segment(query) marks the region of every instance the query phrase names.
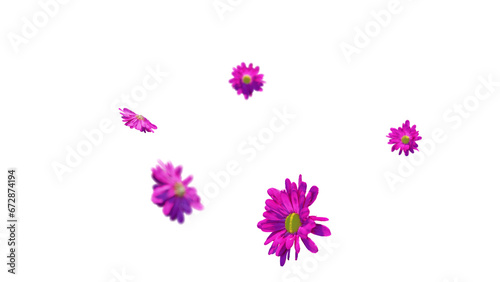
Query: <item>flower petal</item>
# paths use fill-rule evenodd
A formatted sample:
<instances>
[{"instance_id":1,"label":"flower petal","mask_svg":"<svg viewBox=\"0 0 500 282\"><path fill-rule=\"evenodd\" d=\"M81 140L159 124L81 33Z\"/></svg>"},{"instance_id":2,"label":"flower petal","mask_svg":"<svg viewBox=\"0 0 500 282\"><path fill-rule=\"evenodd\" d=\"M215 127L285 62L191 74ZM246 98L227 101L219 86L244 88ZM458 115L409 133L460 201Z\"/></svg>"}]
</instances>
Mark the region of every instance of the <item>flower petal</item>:
<instances>
[{"instance_id":1,"label":"flower petal","mask_svg":"<svg viewBox=\"0 0 500 282\"><path fill-rule=\"evenodd\" d=\"M276 213L271 211L272 212L266 211L268 212L264 212L263 215L266 218L272 220L280 220L287 219L282 216Z\"/></svg>"},{"instance_id":2,"label":"flower petal","mask_svg":"<svg viewBox=\"0 0 500 282\"><path fill-rule=\"evenodd\" d=\"M307 206L307 207L313 204L317 197L319 191L318 187L314 186L312 186L307 195L305 202L305 206Z\"/></svg>"},{"instance_id":3,"label":"flower petal","mask_svg":"<svg viewBox=\"0 0 500 282\"><path fill-rule=\"evenodd\" d=\"M331 234L331 233L328 227L325 226L320 224L316 224L316 225L311 231L311 233L320 236L330 236Z\"/></svg>"},{"instance_id":4,"label":"flower petal","mask_svg":"<svg viewBox=\"0 0 500 282\"><path fill-rule=\"evenodd\" d=\"M297 260L299 252L300 252L300 245L299 238L300 238L299 236L295 236L295 260Z\"/></svg>"},{"instance_id":5,"label":"flower petal","mask_svg":"<svg viewBox=\"0 0 500 282\"><path fill-rule=\"evenodd\" d=\"M281 237L285 234L286 230L281 230L279 231L275 231L270 234L266 240L264 244L265 245L266 245L275 240L276 238Z\"/></svg>"},{"instance_id":6,"label":"flower petal","mask_svg":"<svg viewBox=\"0 0 500 282\"><path fill-rule=\"evenodd\" d=\"M271 232L280 230L285 229L285 224L284 220L283 222L270 221L266 219L264 220L259 222L258 224L258 228L265 232Z\"/></svg>"},{"instance_id":7,"label":"flower petal","mask_svg":"<svg viewBox=\"0 0 500 282\"><path fill-rule=\"evenodd\" d=\"M286 253L285 253L281 255L280 258L280 266L284 266L284 265L286 261Z\"/></svg>"},{"instance_id":8,"label":"flower petal","mask_svg":"<svg viewBox=\"0 0 500 282\"><path fill-rule=\"evenodd\" d=\"M266 205L274 211L282 215L286 216L288 215L287 212L284 207L283 207L279 205L274 201L271 199L269 199L265 201Z\"/></svg>"},{"instance_id":9,"label":"flower petal","mask_svg":"<svg viewBox=\"0 0 500 282\"><path fill-rule=\"evenodd\" d=\"M281 239L283 240L280 240L279 245L276 251L276 255L279 256L280 256L284 253L285 253L287 249L286 250L286 246L285 239Z\"/></svg>"},{"instance_id":10,"label":"flower petal","mask_svg":"<svg viewBox=\"0 0 500 282\"><path fill-rule=\"evenodd\" d=\"M309 218L315 221L328 221L329 219L325 217L310 216Z\"/></svg>"},{"instance_id":11,"label":"flower petal","mask_svg":"<svg viewBox=\"0 0 500 282\"><path fill-rule=\"evenodd\" d=\"M290 179L287 178L285 181L285 188L287 193L290 193L291 189L291 183Z\"/></svg>"},{"instance_id":12,"label":"flower petal","mask_svg":"<svg viewBox=\"0 0 500 282\"><path fill-rule=\"evenodd\" d=\"M300 210L298 196L298 192L296 188L294 189L292 189L291 200L293 212L298 213L299 213Z\"/></svg>"},{"instance_id":13,"label":"flower petal","mask_svg":"<svg viewBox=\"0 0 500 282\"><path fill-rule=\"evenodd\" d=\"M281 195L281 199L284 206L285 207L288 214L293 212L293 210L288 193L284 192L282 192Z\"/></svg>"},{"instance_id":14,"label":"flower petal","mask_svg":"<svg viewBox=\"0 0 500 282\"><path fill-rule=\"evenodd\" d=\"M169 216L169 215L174 204L174 201L172 200L168 200L170 201L166 201L163 207L163 209L162 209L165 216Z\"/></svg>"},{"instance_id":15,"label":"flower petal","mask_svg":"<svg viewBox=\"0 0 500 282\"><path fill-rule=\"evenodd\" d=\"M180 200L180 207L183 212L184 210L184 213L188 214L188 215L192 213L192 208L190 204L188 199L184 198L183 198L181 199Z\"/></svg>"},{"instance_id":16,"label":"flower petal","mask_svg":"<svg viewBox=\"0 0 500 282\"><path fill-rule=\"evenodd\" d=\"M167 185L162 185L154 189L152 196L152 202L158 205L160 205L164 203L167 199L167 192L170 187Z\"/></svg>"},{"instance_id":17,"label":"flower petal","mask_svg":"<svg viewBox=\"0 0 500 282\"><path fill-rule=\"evenodd\" d=\"M178 221L181 225L184 221L184 215L182 211L180 210L179 210L177 218Z\"/></svg>"},{"instance_id":18,"label":"flower petal","mask_svg":"<svg viewBox=\"0 0 500 282\"><path fill-rule=\"evenodd\" d=\"M192 175L189 175L187 178L182 181L182 183L184 186L188 186L191 181L192 181L193 177Z\"/></svg>"},{"instance_id":19,"label":"flower petal","mask_svg":"<svg viewBox=\"0 0 500 282\"><path fill-rule=\"evenodd\" d=\"M301 238L301 239L305 246L309 251L313 253L317 253L318 251L318 247L316 245L310 238L306 237L307 238Z\"/></svg>"},{"instance_id":20,"label":"flower petal","mask_svg":"<svg viewBox=\"0 0 500 282\"><path fill-rule=\"evenodd\" d=\"M294 237L296 236L288 236L286 239L286 248L289 249L293 246L294 241Z\"/></svg>"},{"instance_id":21,"label":"flower petal","mask_svg":"<svg viewBox=\"0 0 500 282\"><path fill-rule=\"evenodd\" d=\"M275 201L278 202L279 197L280 199L280 194L279 190L278 190L274 188L269 188L267 191L268 195L272 197L271 198Z\"/></svg>"}]
</instances>

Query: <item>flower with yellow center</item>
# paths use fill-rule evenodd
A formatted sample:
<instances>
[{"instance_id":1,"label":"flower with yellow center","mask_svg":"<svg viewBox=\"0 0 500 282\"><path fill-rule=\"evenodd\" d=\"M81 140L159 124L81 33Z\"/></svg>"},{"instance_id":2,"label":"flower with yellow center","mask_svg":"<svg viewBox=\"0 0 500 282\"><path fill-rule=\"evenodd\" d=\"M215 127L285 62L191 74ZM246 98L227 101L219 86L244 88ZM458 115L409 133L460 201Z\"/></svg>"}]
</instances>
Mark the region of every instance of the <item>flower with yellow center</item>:
<instances>
[{"instance_id":1,"label":"flower with yellow center","mask_svg":"<svg viewBox=\"0 0 500 282\"><path fill-rule=\"evenodd\" d=\"M260 92L264 90L262 88L265 82L263 79L264 74L259 74L260 70L259 66L255 66L255 68L251 62L248 66L243 62L235 68L233 68L232 77L229 82L236 91L238 95L243 94L244 98L247 99L252 96L253 92L256 91Z\"/></svg>"},{"instance_id":2,"label":"flower with yellow center","mask_svg":"<svg viewBox=\"0 0 500 282\"><path fill-rule=\"evenodd\" d=\"M125 125L130 127L130 128L138 130L145 133L148 132L154 133L154 129L157 129L157 126L151 123L147 118L132 111L126 108L123 109L119 108L121 112L122 117L122 121L125 122Z\"/></svg>"},{"instance_id":3,"label":"flower with yellow center","mask_svg":"<svg viewBox=\"0 0 500 282\"><path fill-rule=\"evenodd\" d=\"M386 137L390 138L388 144L392 145L391 152L393 152L399 149L399 156L404 152L405 156L408 156L410 152L412 154L416 151L418 151L418 146L417 141L422 140L422 136L419 136L419 131L416 130L416 125L411 125L409 121L410 120L406 120L401 127L395 128L390 128L390 133Z\"/></svg>"},{"instance_id":4,"label":"flower with yellow center","mask_svg":"<svg viewBox=\"0 0 500 282\"><path fill-rule=\"evenodd\" d=\"M290 259L290 253L295 245L295 260L297 260L301 248L300 240L308 250L313 253L318 253L318 247L310 237L309 239L309 234L321 236L330 236L331 233L328 227L315 221L327 221L329 218L315 216L311 216L309 208L316 200L319 190L317 186L312 186L307 193L307 183L302 181L302 177L300 174L298 183L292 182L287 178L285 181L285 189L281 191L275 188L269 188L267 192L271 198L265 201L266 206L263 215L265 218L257 223L257 227L265 232L271 232L264 243L266 245L273 242L268 253L270 255L274 254L280 257L280 265L283 266L286 261Z\"/></svg>"}]
</instances>

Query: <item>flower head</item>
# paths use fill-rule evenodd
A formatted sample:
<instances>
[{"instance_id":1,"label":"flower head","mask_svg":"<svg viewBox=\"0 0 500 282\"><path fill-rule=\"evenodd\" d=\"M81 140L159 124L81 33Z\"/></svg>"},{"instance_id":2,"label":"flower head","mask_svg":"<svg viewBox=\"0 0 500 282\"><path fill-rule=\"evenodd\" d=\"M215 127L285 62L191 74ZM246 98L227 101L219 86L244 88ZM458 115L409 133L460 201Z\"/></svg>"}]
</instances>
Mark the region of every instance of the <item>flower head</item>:
<instances>
[{"instance_id":1,"label":"flower head","mask_svg":"<svg viewBox=\"0 0 500 282\"><path fill-rule=\"evenodd\" d=\"M387 144L393 144L391 151L395 151L395 150L399 149L399 156L404 150L405 155L408 156L409 152L414 153L414 150L417 150L418 144L415 142L422 139L422 138L416 130L416 125L410 126L409 120L406 121L402 126L397 129L395 128L391 128L391 132L386 136L391 139Z\"/></svg>"},{"instance_id":2,"label":"flower head","mask_svg":"<svg viewBox=\"0 0 500 282\"><path fill-rule=\"evenodd\" d=\"M262 87L265 82L263 79L263 74L259 74L259 68L258 66L254 68L252 63L247 67L244 62L235 68L234 67L232 72L233 78L228 81L232 84L232 87L236 90L238 95L243 94L246 100L252 95L253 91L262 91Z\"/></svg>"},{"instance_id":3,"label":"flower head","mask_svg":"<svg viewBox=\"0 0 500 282\"><path fill-rule=\"evenodd\" d=\"M145 133L148 132L152 132L154 133L153 129L158 129L156 128L158 127L153 124L146 118L144 116L135 114L134 112L126 108L125 107L122 111L121 107L120 109L123 121L125 125L138 130Z\"/></svg>"},{"instance_id":4,"label":"flower head","mask_svg":"<svg viewBox=\"0 0 500 282\"><path fill-rule=\"evenodd\" d=\"M309 215L309 207L313 204L317 197L319 190L317 186L312 186L306 196L307 184L301 180L303 176L299 175L298 185L288 179L285 180L285 190L280 191L274 188L268 189L268 193L271 199L266 200L265 212L263 214L264 220L258 222L257 227L266 232L272 232L264 243L266 245L273 241L268 253L270 255L275 254L280 257L280 264L282 267L290 256L291 248L295 245L295 260L297 260L300 249L299 238L308 250L314 253L318 252L318 248L314 242L307 236L311 233L320 236L330 236L331 232L326 226L316 223L316 221L328 221L328 218Z\"/></svg>"},{"instance_id":5,"label":"flower head","mask_svg":"<svg viewBox=\"0 0 500 282\"><path fill-rule=\"evenodd\" d=\"M169 216L172 221L176 220L180 223L184 223L184 214L191 214L193 208L201 211L203 208L195 188L188 186L194 177L190 176L183 180L181 179L182 166L174 167L171 162L165 164L159 160L159 165L152 169L152 177L156 183L153 188L152 202L163 208L163 212L165 216Z\"/></svg>"}]
</instances>

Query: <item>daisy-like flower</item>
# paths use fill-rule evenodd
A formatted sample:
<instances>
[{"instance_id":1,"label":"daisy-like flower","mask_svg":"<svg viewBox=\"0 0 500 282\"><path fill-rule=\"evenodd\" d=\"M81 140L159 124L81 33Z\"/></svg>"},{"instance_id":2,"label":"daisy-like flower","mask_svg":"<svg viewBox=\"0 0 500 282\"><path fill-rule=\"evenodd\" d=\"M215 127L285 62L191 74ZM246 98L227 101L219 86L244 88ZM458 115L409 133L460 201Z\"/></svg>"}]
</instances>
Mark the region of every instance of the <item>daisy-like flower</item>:
<instances>
[{"instance_id":1,"label":"daisy-like flower","mask_svg":"<svg viewBox=\"0 0 500 282\"><path fill-rule=\"evenodd\" d=\"M125 125L138 130L145 133L148 132L152 132L154 133L153 129L158 129L156 128L158 127L153 124L146 118L144 116L135 114L134 112L126 108L122 109L120 108L121 113L123 122L125 122Z\"/></svg>"},{"instance_id":2,"label":"daisy-like flower","mask_svg":"<svg viewBox=\"0 0 500 282\"><path fill-rule=\"evenodd\" d=\"M194 177L190 176L183 180L181 179L182 166L174 167L170 161L166 164L159 160L159 165L152 169L152 177L156 183L153 187L152 202L163 208L163 212L165 216L169 216L172 221L176 220L180 223L184 223L184 214L191 214L193 208L199 210L203 209L200 199L195 188L188 186Z\"/></svg>"},{"instance_id":3,"label":"daisy-like flower","mask_svg":"<svg viewBox=\"0 0 500 282\"><path fill-rule=\"evenodd\" d=\"M231 83L233 88L236 90L238 95L243 94L246 100L247 99L252 96L253 91L262 91L262 87L265 82L263 79L263 74L259 74L259 68L258 66L254 68L251 62L248 68L244 62L235 68L234 67L232 72L233 78L228 81Z\"/></svg>"},{"instance_id":4,"label":"daisy-like flower","mask_svg":"<svg viewBox=\"0 0 500 282\"><path fill-rule=\"evenodd\" d=\"M316 223L316 221L328 221L328 218L309 215L309 207L313 204L317 197L319 189L313 185L306 196L307 184L301 180L303 176L299 175L298 185L288 179L285 180L285 190L280 191L274 188L268 189L268 193L271 199L266 200L265 212L263 214L264 220L258 222L257 227L266 232L272 232L264 243L266 245L273 241L268 253L270 255L275 254L280 257L280 264L282 267L290 256L291 249L295 244L295 260L297 260L300 249L299 238L308 250L314 253L318 252L318 248L314 242L307 236L311 233L320 236L330 236L331 232L326 226Z\"/></svg>"},{"instance_id":5,"label":"daisy-like flower","mask_svg":"<svg viewBox=\"0 0 500 282\"><path fill-rule=\"evenodd\" d=\"M392 147L391 152L395 151L395 150L399 149L399 156L404 150L405 155L408 156L409 152L414 153L414 150L417 150L418 144L415 142L422 139L422 138L416 130L416 125L410 126L409 120L408 119L402 126L397 129L395 128L390 128L391 132L386 137L390 138L389 144L394 144Z\"/></svg>"}]
</instances>

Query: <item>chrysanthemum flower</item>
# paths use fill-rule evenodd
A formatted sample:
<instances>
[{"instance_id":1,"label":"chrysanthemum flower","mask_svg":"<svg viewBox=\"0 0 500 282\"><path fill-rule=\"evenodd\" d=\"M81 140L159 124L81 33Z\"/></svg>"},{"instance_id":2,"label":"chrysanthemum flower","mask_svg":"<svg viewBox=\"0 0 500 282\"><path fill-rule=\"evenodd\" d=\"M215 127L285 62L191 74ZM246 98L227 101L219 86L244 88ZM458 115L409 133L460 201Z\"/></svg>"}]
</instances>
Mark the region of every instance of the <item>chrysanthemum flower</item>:
<instances>
[{"instance_id":1,"label":"chrysanthemum flower","mask_svg":"<svg viewBox=\"0 0 500 282\"><path fill-rule=\"evenodd\" d=\"M265 82L263 79L263 74L258 74L259 70L258 66L254 68L252 63L247 67L244 62L235 68L234 67L232 72L233 78L228 81L232 84L232 87L236 90L238 95L243 94L246 100L252 95L253 91L262 91L262 87Z\"/></svg>"},{"instance_id":2,"label":"chrysanthemum flower","mask_svg":"<svg viewBox=\"0 0 500 282\"><path fill-rule=\"evenodd\" d=\"M317 197L318 193L318 187L312 186L306 197L307 184L301 180L303 176L299 175L298 185L286 178L285 185L286 190L278 190L274 188L268 189L268 193L271 199L266 200L266 212L262 213L265 218L256 225L264 232L272 232L264 243L266 245L273 241L268 253L270 255L275 254L280 257L280 264L282 267L290 256L291 249L295 244L295 260L297 260L300 249L299 237L307 249L313 253L318 252L318 248L314 242L307 236L311 233L320 236L330 236L332 232L325 226L317 223L314 221L328 221L328 218L309 215L309 207L313 204Z\"/></svg>"},{"instance_id":3,"label":"chrysanthemum flower","mask_svg":"<svg viewBox=\"0 0 500 282\"><path fill-rule=\"evenodd\" d=\"M123 121L124 122L126 122L125 125L131 127L129 128L134 128L141 131L142 132L146 133L146 131L149 132L154 132L153 129L158 129L156 128L158 127L153 124L146 118L144 116L135 114L134 112L126 108L125 107L122 111L121 107L120 109Z\"/></svg>"},{"instance_id":4,"label":"chrysanthemum flower","mask_svg":"<svg viewBox=\"0 0 500 282\"><path fill-rule=\"evenodd\" d=\"M417 150L418 144L415 142L422 139L422 138L416 130L416 125L410 126L409 120L408 119L402 126L397 129L395 128L390 128L391 132L386 137L390 138L389 144L394 144L392 147L391 152L395 151L395 150L399 149L399 156L404 150L405 155L408 156L409 152L414 153L414 150Z\"/></svg>"},{"instance_id":5,"label":"chrysanthemum flower","mask_svg":"<svg viewBox=\"0 0 500 282\"><path fill-rule=\"evenodd\" d=\"M152 177L156 183L153 187L152 202L163 208L163 212L165 216L169 216L172 221L176 220L180 223L184 223L184 214L191 214L193 208L201 211L203 208L195 188L188 186L194 177L190 176L183 180L181 179L182 166L174 167L170 161L166 165L161 161L159 160L159 165L152 169Z\"/></svg>"}]
</instances>

